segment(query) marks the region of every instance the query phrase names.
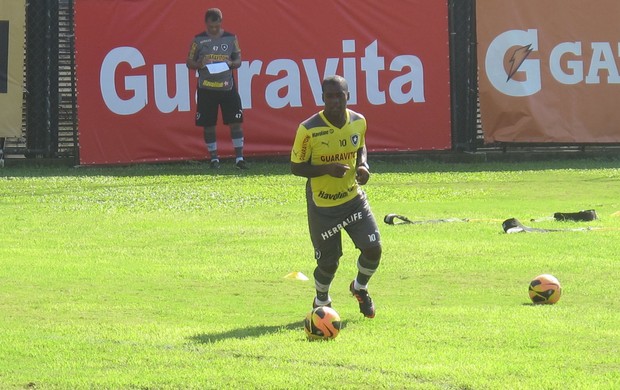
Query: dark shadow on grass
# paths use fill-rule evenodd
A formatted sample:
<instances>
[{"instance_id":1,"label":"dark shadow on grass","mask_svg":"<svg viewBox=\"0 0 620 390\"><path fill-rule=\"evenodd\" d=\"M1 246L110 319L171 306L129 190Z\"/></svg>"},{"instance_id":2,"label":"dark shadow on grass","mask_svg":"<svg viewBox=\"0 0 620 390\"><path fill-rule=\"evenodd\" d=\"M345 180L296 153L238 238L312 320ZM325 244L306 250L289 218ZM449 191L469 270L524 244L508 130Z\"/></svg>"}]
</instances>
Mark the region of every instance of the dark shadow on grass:
<instances>
[{"instance_id":1,"label":"dark shadow on grass","mask_svg":"<svg viewBox=\"0 0 620 390\"><path fill-rule=\"evenodd\" d=\"M527 303L522 303L522 306L537 307L552 307L556 306L554 304L544 303L539 303L525 302Z\"/></svg>"},{"instance_id":2,"label":"dark shadow on grass","mask_svg":"<svg viewBox=\"0 0 620 390\"><path fill-rule=\"evenodd\" d=\"M207 344L230 339L238 339L255 338L271 334L277 333L284 330L297 330L303 333L304 321L297 321L286 325L266 326L259 326L240 328L221 333L208 333L198 334L188 338L196 343ZM348 320L343 320L341 324L341 330L346 328Z\"/></svg>"}]
</instances>

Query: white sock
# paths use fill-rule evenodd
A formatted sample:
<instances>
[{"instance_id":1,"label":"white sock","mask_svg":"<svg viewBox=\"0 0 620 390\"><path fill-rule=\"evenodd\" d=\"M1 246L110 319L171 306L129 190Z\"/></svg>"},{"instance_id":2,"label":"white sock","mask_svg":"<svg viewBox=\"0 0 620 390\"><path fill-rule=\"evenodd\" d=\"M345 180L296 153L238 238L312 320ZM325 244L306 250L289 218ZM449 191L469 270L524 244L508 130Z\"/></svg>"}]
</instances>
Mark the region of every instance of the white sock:
<instances>
[{"instance_id":1,"label":"white sock","mask_svg":"<svg viewBox=\"0 0 620 390\"><path fill-rule=\"evenodd\" d=\"M236 159L236 163L240 162L238 161L242 161L245 159L242 157L237 157Z\"/></svg>"},{"instance_id":2,"label":"white sock","mask_svg":"<svg viewBox=\"0 0 620 390\"><path fill-rule=\"evenodd\" d=\"M238 138L232 139L233 147L236 148L242 148L244 145L244 138L242 137L240 138Z\"/></svg>"},{"instance_id":3,"label":"white sock","mask_svg":"<svg viewBox=\"0 0 620 390\"><path fill-rule=\"evenodd\" d=\"M331 303L332 302L331 297L330 298L329 296L327 301L320 301L316 296L315 298L315 304L318 306L325 306Z\"/></svg>"},{"instance_id":4,"label":"white sock","mask_svg":"<svg viewBox=\"0 0 620 390\"><path fill-rule=\"evenodd\" d=\"M358 283L357 279L355 279L354 284L354 289L357 290L365 290L369 289L366 287L369 285L362 285Z\"/></svg>"},{"instance_id":5,"label":"white sock","mask_svg":"<svg viewBox=\"0 0 620 390\"><path fill-rule=\"evenodd\" d=\"M214 143L207 143L207 148L209 152L216 152L217 150L217 142L212 142Z\"/></svg>"}]
</instances>

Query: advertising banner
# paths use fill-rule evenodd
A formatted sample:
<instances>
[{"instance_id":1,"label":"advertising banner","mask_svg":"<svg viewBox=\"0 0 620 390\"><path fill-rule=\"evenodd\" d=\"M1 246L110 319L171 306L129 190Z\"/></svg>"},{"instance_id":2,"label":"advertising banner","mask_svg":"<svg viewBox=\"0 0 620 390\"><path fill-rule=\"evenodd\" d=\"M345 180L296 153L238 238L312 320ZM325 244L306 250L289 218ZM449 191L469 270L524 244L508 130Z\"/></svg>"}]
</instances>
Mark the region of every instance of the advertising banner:
<instances>
[{"instance_id":1,"label":"advertising banner","mask_svg":"<svg viewBox=\"0 0 620 390\"><path fill-rule=\"evenodd\" d=\"M23 92L24 37L25 21L25 0L0 0L0 137L16 137L21 136Z\"/></svg>"},{"instance_id":2,"label":"advertising banner","mask_svg":"<svg viewBox=\"0 0 620 390\"><path fill-rule=\"evenodd\" d=\"M203 159L208 155L201 128L195 126L197 72L188 70L185 63L193 37L205 30L204 15L207 7L219 7L223 14L222 28L237 35L243 64L235 73L244 111L245 152L247 156L288 155L299 123L321 109L321 81L326 75L339 74L348 79L351 96L348 107L365 115L369 125L367 143L369 151L443 150L451 147L447 1L411 0L385 1L379 6L374 1L228 0L217 4L194 0L81 0L76 2L76 52L78 87L80 164L101 164L152 161ZM221 156L231 156L233 151L228 128L223 126L220 112L217 138Z\"/></svg>"},{"instance_id":3,"label":"advertising banner","mask_svg":"<svg viewBox=\"0 0 620 390\"><path fill-rule=\"evenodd\" d=\"M578 0L477 0L477 25L480 101L481 118L486 142L565 143L620 143L620 113L617 102L620 98L620 39L617 26L620 15L620 3L616 0L600 0L593 2Z\"/></svg>"}]
</instances>

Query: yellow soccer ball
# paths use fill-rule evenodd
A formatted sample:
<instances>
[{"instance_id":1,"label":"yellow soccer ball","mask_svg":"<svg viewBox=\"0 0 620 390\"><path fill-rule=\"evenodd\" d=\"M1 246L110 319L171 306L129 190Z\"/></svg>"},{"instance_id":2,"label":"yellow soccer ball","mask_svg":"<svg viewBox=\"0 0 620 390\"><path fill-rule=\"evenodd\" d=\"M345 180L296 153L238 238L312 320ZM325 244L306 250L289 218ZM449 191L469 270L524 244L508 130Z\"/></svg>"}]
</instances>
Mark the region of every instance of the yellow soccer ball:
<instances>
[{"instance_id":1,"label":"yellow soccer ball","mask_svg":"<svg viewBox=\"0 0 620 390\"><path fill-rule=\"evenodd\" d=\"M304 330L309 340L330 340L337 337L341 328L341 320L339 315L333 308L325 306L315 308L306 315L304 322Z\"/></svg>"},{"instance_id":2,"label":"yellow soccer ball","mask_svg":"<svg viewBox=\"0 0 620 390\"><path fill-rule=\"evenodd\" d=\"M556 277L548 274L543 274L534 278L530 283L528 292L530 298L534 304L554 304L560 300L562 290L560 283Z\"/></svg>"}]
</instances>

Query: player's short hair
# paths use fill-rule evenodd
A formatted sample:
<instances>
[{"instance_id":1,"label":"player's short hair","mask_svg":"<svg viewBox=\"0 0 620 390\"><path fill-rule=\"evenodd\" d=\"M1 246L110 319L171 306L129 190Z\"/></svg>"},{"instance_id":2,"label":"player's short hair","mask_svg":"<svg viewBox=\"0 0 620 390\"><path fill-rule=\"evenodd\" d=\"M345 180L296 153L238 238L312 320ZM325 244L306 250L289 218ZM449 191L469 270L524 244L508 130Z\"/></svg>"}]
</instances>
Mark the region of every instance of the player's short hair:
<instances>
[{"instance_id":1,"label":"player's short hair","mask_svg":"<svg viewBox=\"0 0 620 390\"><path fill-rule=\"evenodd\" d=\"M205 18L205 22L216 22L221 21L223 17L222 14L221 10L218 8L211 8L206 11Z\"/></svg>"},{"instance_id":2,"label":"player's short hair","mask_svg":"<svg viewBox=\"0 0 620 390\"><path fill-rule=\"evenodd\" d=\"M329 84L342 86L344 90L348 92L348 84L345 78L341 76L337 75L332 75L334 76L329 76L324 79L322 83L322 91L326 90L325 89L325 86Z\"/></svg>"}]
</instances>

